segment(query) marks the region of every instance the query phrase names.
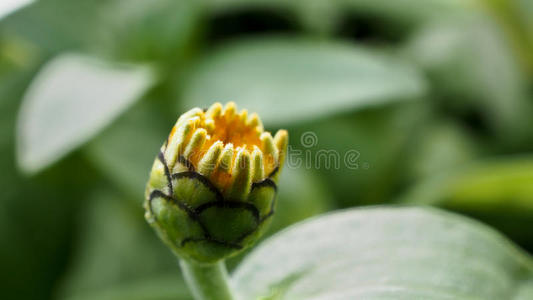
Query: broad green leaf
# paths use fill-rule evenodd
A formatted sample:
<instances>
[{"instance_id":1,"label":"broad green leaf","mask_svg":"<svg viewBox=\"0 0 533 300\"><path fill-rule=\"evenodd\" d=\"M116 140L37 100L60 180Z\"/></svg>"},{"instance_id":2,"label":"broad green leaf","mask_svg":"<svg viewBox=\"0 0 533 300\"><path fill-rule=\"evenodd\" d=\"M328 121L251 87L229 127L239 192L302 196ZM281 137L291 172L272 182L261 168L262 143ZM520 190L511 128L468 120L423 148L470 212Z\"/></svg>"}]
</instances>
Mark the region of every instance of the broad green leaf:
<instances>
[{"instance_id":1,"label":"broad green leaf","mask_svg":"<svg viewBox=\"0 0 533 300\"><path fill-rule=\"evenodd\" d=\"M533 2L528 0L476 0L493 14L496 19L504 25L504 29L509 37L515 45L515 49L521 55L523 66L529 69L530 75L533 70Z\"/></svg>"},{"instance_id":2,"label":"broad green leaf","mask_svg":"<svg viewBox=\"0 0 533 300\"><path fill-rule=\"evenodd\" d=\"M517 61L507 39L494 21L481 15L469 15L471 16L442 21L426 26L414 35L407 48L407 52L420 66L426 70L432 80L435 92L443 99L447 101L446 105L451 108L459 114L473 110L479 114L484 123L504 140L513 142L531 135L530 115L532 110L531 104L527 98L527 82Z\"/></svg>"},{"instance_id":3,"label":"broad green leaf","mask_svg":"<svg viewBox=\"0 0 533 300\"><path fill-rule=\"evenodd\" d=\"M30 85L22 103L18 118L17 143L18 162L21 169L28 173L36 173L83 144L104 128L144 94L153 83L155 78L150 70L145 67L114 64L94 58L73 54L63 54L46 64Z\"/></svg>"},{"instance_id":4,"label":"broad green leaf","mask_svg":"<svg viewBox=\"0 0 533 300\"><path fill-rule=\"evenodd\" d=\"M81 187L86 188L92 184L91 170L74 156L41 176L29 180L19 174L15 161L15 123L21 95L35 72L35 66L22 66L14 64L6 68L0 67L0 165L2 169L0 176L0 242L1 246L0 253L2 299L49 299L54 284L62 274L65 265L69 260L71 235L77 209L85 198L85 193L79 193ZM0 66L4 63L0 54ZM78 170L85 170L81 174Z\"/></svg>"},{"instance_id":5,"label":"broad green leaf","mask_svg":"<svg viewBox=\"0 0 533 300\"><path fill-rule=\"evenodd\" d=\"M430 177L434 174L455 168L471 161L481 152L474 137L468 133L469 131L458 124L443 120L438 120L435 115L429 115L434 122L423 127L419 126L416 138L417 142L408 146L409 150L407 162L409 169L406 175L415 179ZM403 170L404 175L406 170Z\"/></svg>"},{"instance_id":6,"label":"broad green leaf","mask_svg":"<svg viewBox=\"0 0 533 300\"><path fill-rule=\"evenodd\" d=\"M472 6L469 1L457 0L398 0L394 1L384 0L340 0L347 12L357 13L359 15L370 15L384 19L396 21L405 25L427 21L437 18L441 18L453 16L471 10Z\"/></svg>"},{"instance_id":7,"label":"broad green leaf","mask_svg":"<svg viewBox=\"0 0 533 300\"><path fill-rule=\"evenodd\" d=\"M243 108L259 112L265 124L273 125L292 123L400 100L413 99L424 95L426 89L425 82L417 70L408 64L388 56L348 44L336 43L324 43L306 40L274 39L258 40L241 42L219 50L205 60L192 74L183 98L185 107L206 107L214 101L234 101Z\"/></svg>"},{"instance_id":8,"label":"broad green leaf","mask_svg":"<svg viewBox=\"0 0 533 300\"><path fill-rule=\"evenodd\" d=\"M199 1L145 0L92 0L75 2L68 0L49 0L47 1L38 1L2 20L0 34L4 34L22 41L30 46L39 55L45 57L64 51L79 51L96 53L100 56L139 61L162 61L161 67L175 68L177 63L196 45L193 39L199 31Z\"/></svg>"},{"instance_id":9,"label":"broad green leaf","mask_svg":"<svg viewBox=\"0 0 533 300\"><path fill-rule=\"evenodd\" d=\"M96 41L90 48L121 59L140 61L160 61L163 68L176 68L176 62L183 58L195 45L194 37L199 31L199 11L197 2L189 0L178 1L170 0L114 0L102 7L102 16L103 22L98 26L96 34Z\"/></svg>"},{"instance_id":10,"label":"broad green leaf","mask_svg":"<svg viewBox=\"0 0 533 300\"><path fill-rule=\"evenodd\" d=\"M13 157L12 149L0 149L3 172L0 176L2 195L0 199L0 242L2 246L0 253L0 264L2 268L2 298L9 299L48 299L53 291L55 282L62 276L65 265L69 262L70 246L72 239L72 232L76 222L75 217L82 202L86 199L84 194L79 192L92 184L92 178L88 175L87 164L72 163L73 160L65 161L57 168L48 172L46 178L42 177L31 181L17 173ZM87 170L80 174L79 170ZM33 278L32 282L27 280Z\"/></svg>"},{"instance_id":11,"label":"broad green leaf","mask_svg":"<svg viewBox=\"0 0 533 300\"><path fill-rule=\"evenodd\" d=\"M74 296L66 298L68 300L191 300L193 299L183 279L177 274L163 276L157 275L146 279L123 284L114 285L108 288L78 294Z\"/></svg>"},{"instance_id":12,"label":"broad green leaf","mask_svg":"<svg viewBox=\"0 0 533 300\"><path fill-rule=\"evenodd\" d=\"M33 0L4 0L0 5L0 19L21 8L33 2Z\"/></svg>"},{"instance_id":13,"label":"broad green leaf","mask_svg":"<svg viewBox=\"0 0 533 300\"><path fill-rule=\"evenodd\" d=\"M51 55L67 49L71 51L75 49L86 48L94 44L94 33L99 30L97 25L102 23L101 13L104 6L109 0L84 1L52 0L45 1L34 1L32 4L21 9L1 20L2 34L6 34L24 42L34 49L37 55L44 57L48 57Z\"/></svg>"},{"instance_id":14,"label":"broad green leaf","mask_svg":"<svg viewBox=\"0 0 533 300\"><path fill-rule=\"evenodd\" d=\"M533 228L533 158L527 156L487 160L468 164L462 167L457 167L442 173L438 173L421 182L401 197L399 202L440 206L474 216L496 227L529 249L533 249L533 232L528 228Z\"/></svg>"},{"instance_id":15,"label":"broad green leaf","mask_svg":"<svg viewBox=\"0 0 533 300\"><path fill-rule=\"evenodd\" d=\"M143 213L142 207L108 190L97 190L90 198L84 210L78 217L80 224L77 234L78 242L74 250L69 267L56 295L58 299L114 299L190 299L188 291L179 273L178 261L172 253L161 243L142 217Z\"/></svg>"},{"instance_id":16,"label":"broad green leaf","mask_svg":"<svg viewBox=\"0 0 533 300\"><path fill-rule=\"evenodd\" d=\"M406 199L409 203L428 204L434 204L445 203L451 206L457 206L479 210L504 208L508 210L522 211L527 210L533 214L533 157L517 157L505 159L495 159L483 162L473 163L462 168L457 168L444 174L431 178L412 191Z\"/></svg>"},{"instance_id":17,"label":"broad green leaf","mask_svg":"<svg viewBox=\"0 0 533 300\"><path fill-rule=\"evenodd\" d=\"M1 20L4 16L8 15L14 11L23 7L34 1L32 0L5 0L0 3L0 18Z\"/></svg>"},{"instance_id":18,"label":"broad green leaf","mask_svg":"<svg viewBox=\"0 0 533 300\"><path fill-rule=\"evenodd\" d=\"M148 99L138 103L125 113L111 126L90 142L84 149L93 165L107 177L130 195L136 197L143 195L153 161L175 121L159 111L157 106L153 105L153 99ZM142 199L138 198L136 203L142 203Z\"/></svg>"},{"instance_id":19,"label":"broad green leaf","mask_svg":"<svg viewBox=\"0 0 533 300\"><path fill-rule=\"evenodd\" d=\"M303 123L293 128L288 128L291 135L291 146L294 150L286 161L288 165L297 163L299 158L303 168L317 170L322 174L321 181L326 184L332 196L341 207L384 203L393 198L397 190L406 180L406 169L411 167L405 158L411 153L414 147L411 142L421 127L431 123L433 117L428 115L427 108L428 102L422 101L413 101L384 107L377 107L339 116ZM315 143L308 143L303 139L307 136L312 136Z\"/></svg>"},{"instance_id":20,"label":"broad green leaf","mask_svg":"<svg viewBox=\"0 0 533 300\"><path fill-rule=\"evenodd\" d=\"M473 300L530 299L533 295L533 261L501 235L487 227L469 219L442 211L428 208L376 208L354 209L327 215L301 223L284 231L261 244L240 266L234 273L232 278L235 289L243 299L426 299L466 299Z\"/></svg>"},{"instance_id":21,"label":"broad green leaf","mask_svg":"<svg viewBox=\"0 0 533 300\"><path fill-rule=\"evenodd\" d=\"M326 189L321 177L317 176L310 170L303 168L294 168L289 166L285 166L281 174L277 198L276 212L269 233L275 232L295 223L333 209L334 205L332 197Z\"/></svg>"}]
</instances>

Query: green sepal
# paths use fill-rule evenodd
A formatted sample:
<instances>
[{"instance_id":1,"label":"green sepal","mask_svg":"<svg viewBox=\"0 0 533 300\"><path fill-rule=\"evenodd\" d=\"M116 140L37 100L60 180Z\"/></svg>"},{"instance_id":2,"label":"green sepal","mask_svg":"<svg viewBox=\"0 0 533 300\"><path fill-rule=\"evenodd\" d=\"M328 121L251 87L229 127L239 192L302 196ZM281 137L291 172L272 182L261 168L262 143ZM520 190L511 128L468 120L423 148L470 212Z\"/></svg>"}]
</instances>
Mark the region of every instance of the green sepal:
<instances>
[{"instance_id":1,"label":"green sepal","mask_svg":"<svg viewBox=\"0 0 533 300\"><path fill-rule=\"evenodd\" d=\"M236 254L250 246L263 234L269 223L274 210L276 187L275 183L269 179L253 184L250 192L245 199L228 199L205 177L198 173L191 170L173 174L165 172L164 164L158 159L154 164L146 192L146 217L150 225L155 229L162 240L180 257L202 263L213 263Z\"/></svg>"},{"instance_id":2,"label":"green sepal","mask_svg":"<svg viewBox=\"0 0 533 300\"><path fill-rule=\"evenodd\" d=\"M247 207L239 205L235 206L223 206L229 204L247 204L242 202L227 202L219 202L213 204L221 204L218 206L212 206L202 211L200 215L200 220L206 227L212 238L218 241L223 241L229 244L240 245L241 240L252 232L254 232L259 224L259 219L257 211L257 208L251 205Z\"/></svg>"},{"instance_id":3,"label":"green sepal","mask_svg":"<svg viewBox=\"0 0 533 300\"><path fill-rule=\"evenodd\" d=\"M183 173L174 174L172 177L173 194L174 198L179 200L190 207L195 209L204 204L217 201L222 201L222 196L215 186L213 185L204 177L195 172L181 172Z\"/></svg>"},{"instance_id":4,"label":"green sepal","mask_svg":"<svg viewBox=\"0 0 533 300\"><path fill-rule=\"evenodd\" d=\"M276 193L275 183L265 181L254 185L251 192L248 198L248 201L257 207L261 219L265 218L269 215L273 213L275 201Z\"/></svg>"}]
</instances>

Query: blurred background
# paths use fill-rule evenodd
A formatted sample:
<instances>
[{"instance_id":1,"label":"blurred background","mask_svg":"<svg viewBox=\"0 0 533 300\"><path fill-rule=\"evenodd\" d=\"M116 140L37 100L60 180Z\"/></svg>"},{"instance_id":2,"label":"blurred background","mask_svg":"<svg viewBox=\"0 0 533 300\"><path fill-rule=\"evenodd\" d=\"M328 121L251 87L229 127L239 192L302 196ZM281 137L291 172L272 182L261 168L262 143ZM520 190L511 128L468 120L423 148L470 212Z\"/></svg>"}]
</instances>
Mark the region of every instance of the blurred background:
<instances>
[{"instance_id":1,"label":"blurred background","mask_svg":"<svg viewBox=\"0 0 533 300\"><path fill-rule=\"evenodd\" d=\"M365 205L434 205L478 219L500 231L533 254L533 0L297 0L222 0L184 1L162 0L39 0L35 1L3 0L0 9L0 285L3 299L191 299L178 271L177 261L144 222L142 205L144 187L154 156L179 115L192 107L205 107L216 101L235 101L239 107L259 112L268 130L289 129L293 153L300 153L304 163L286 168L281 179L277 213L269 235L295 222L330 210ZM324 164L324 150L339 153L340 163ZM232 269L243 255L228 262ZM311 133L312 141L301 138Z\"/></svg>"}]
</instances>

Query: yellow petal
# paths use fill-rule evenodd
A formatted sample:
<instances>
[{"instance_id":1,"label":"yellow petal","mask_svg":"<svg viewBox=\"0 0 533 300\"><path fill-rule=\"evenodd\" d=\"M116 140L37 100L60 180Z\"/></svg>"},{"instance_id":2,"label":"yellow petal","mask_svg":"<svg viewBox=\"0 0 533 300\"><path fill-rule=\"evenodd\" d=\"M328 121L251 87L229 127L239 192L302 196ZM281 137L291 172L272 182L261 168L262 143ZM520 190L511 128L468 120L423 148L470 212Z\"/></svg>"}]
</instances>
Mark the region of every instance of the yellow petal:
<instances>
[{"instance_id":1,"label":"yellow petal","mask_svg":"<svg viewBox=\"0 0 533 300\"><path fill-rule=\"evenodd\" d=\"M220 156L223 150L223 144L221 141L217 141L211 146L207 152L200 161L198 165L198 172L207 177L209 177L214 170L216 166Z\"/></svg>"},{"instance_id":2,"label":"yellow petal","mask_svg":"<svg viewBox=\"0 0 533 300\"><path fill-rule=\"evenodd\" d=\"M235 200L241 200L245 199L248 195L250 191L251 187L251 171L250 154L246 150L241 148L238 152L234 165L233 170L233 182L230 188L227 193L227 198Z\"/></svg>"},{"instance_id":3,"label":"yellow petal","mask_svg":"<svg viewBox=\"0 0 533 300\"><path fill-rule=\"evenodd\" d=\"M260 149L256 146L254 146L254 150L252 154L252 166L253 174L252 178L253 182L258 182L265 178L265 174L263 162L263 155Z\"/></svg>"}]
</instances>

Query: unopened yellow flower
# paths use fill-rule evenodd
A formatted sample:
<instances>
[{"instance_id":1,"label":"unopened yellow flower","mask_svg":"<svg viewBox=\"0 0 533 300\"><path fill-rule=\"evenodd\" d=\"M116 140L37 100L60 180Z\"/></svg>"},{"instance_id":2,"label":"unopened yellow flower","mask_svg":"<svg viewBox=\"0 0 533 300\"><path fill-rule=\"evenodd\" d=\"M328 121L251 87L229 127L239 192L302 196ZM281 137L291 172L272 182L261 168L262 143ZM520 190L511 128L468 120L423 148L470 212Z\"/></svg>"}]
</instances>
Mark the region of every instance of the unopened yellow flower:
<instances>
[{"instance_id":1,"label":"unopened yellow flower","mask_svg":"<svg viewBox=\"0 0 533 300\"><path fill-rule=\"evenodd\" d=\"M274 211L276 184L286 153L288 135L285 130L278 131L274 137L268 132L264 131L263 126L257 114L248 115L246 109L238 112L235 104L231 102L224 107L219 103L215 103L206 111L196 108L185 113L177 121L154 163L146 192L146 217L162 238L178 255L203 262L212 262L233 254L251 244L260 236Z\"/></svg>"}]
</instances>

